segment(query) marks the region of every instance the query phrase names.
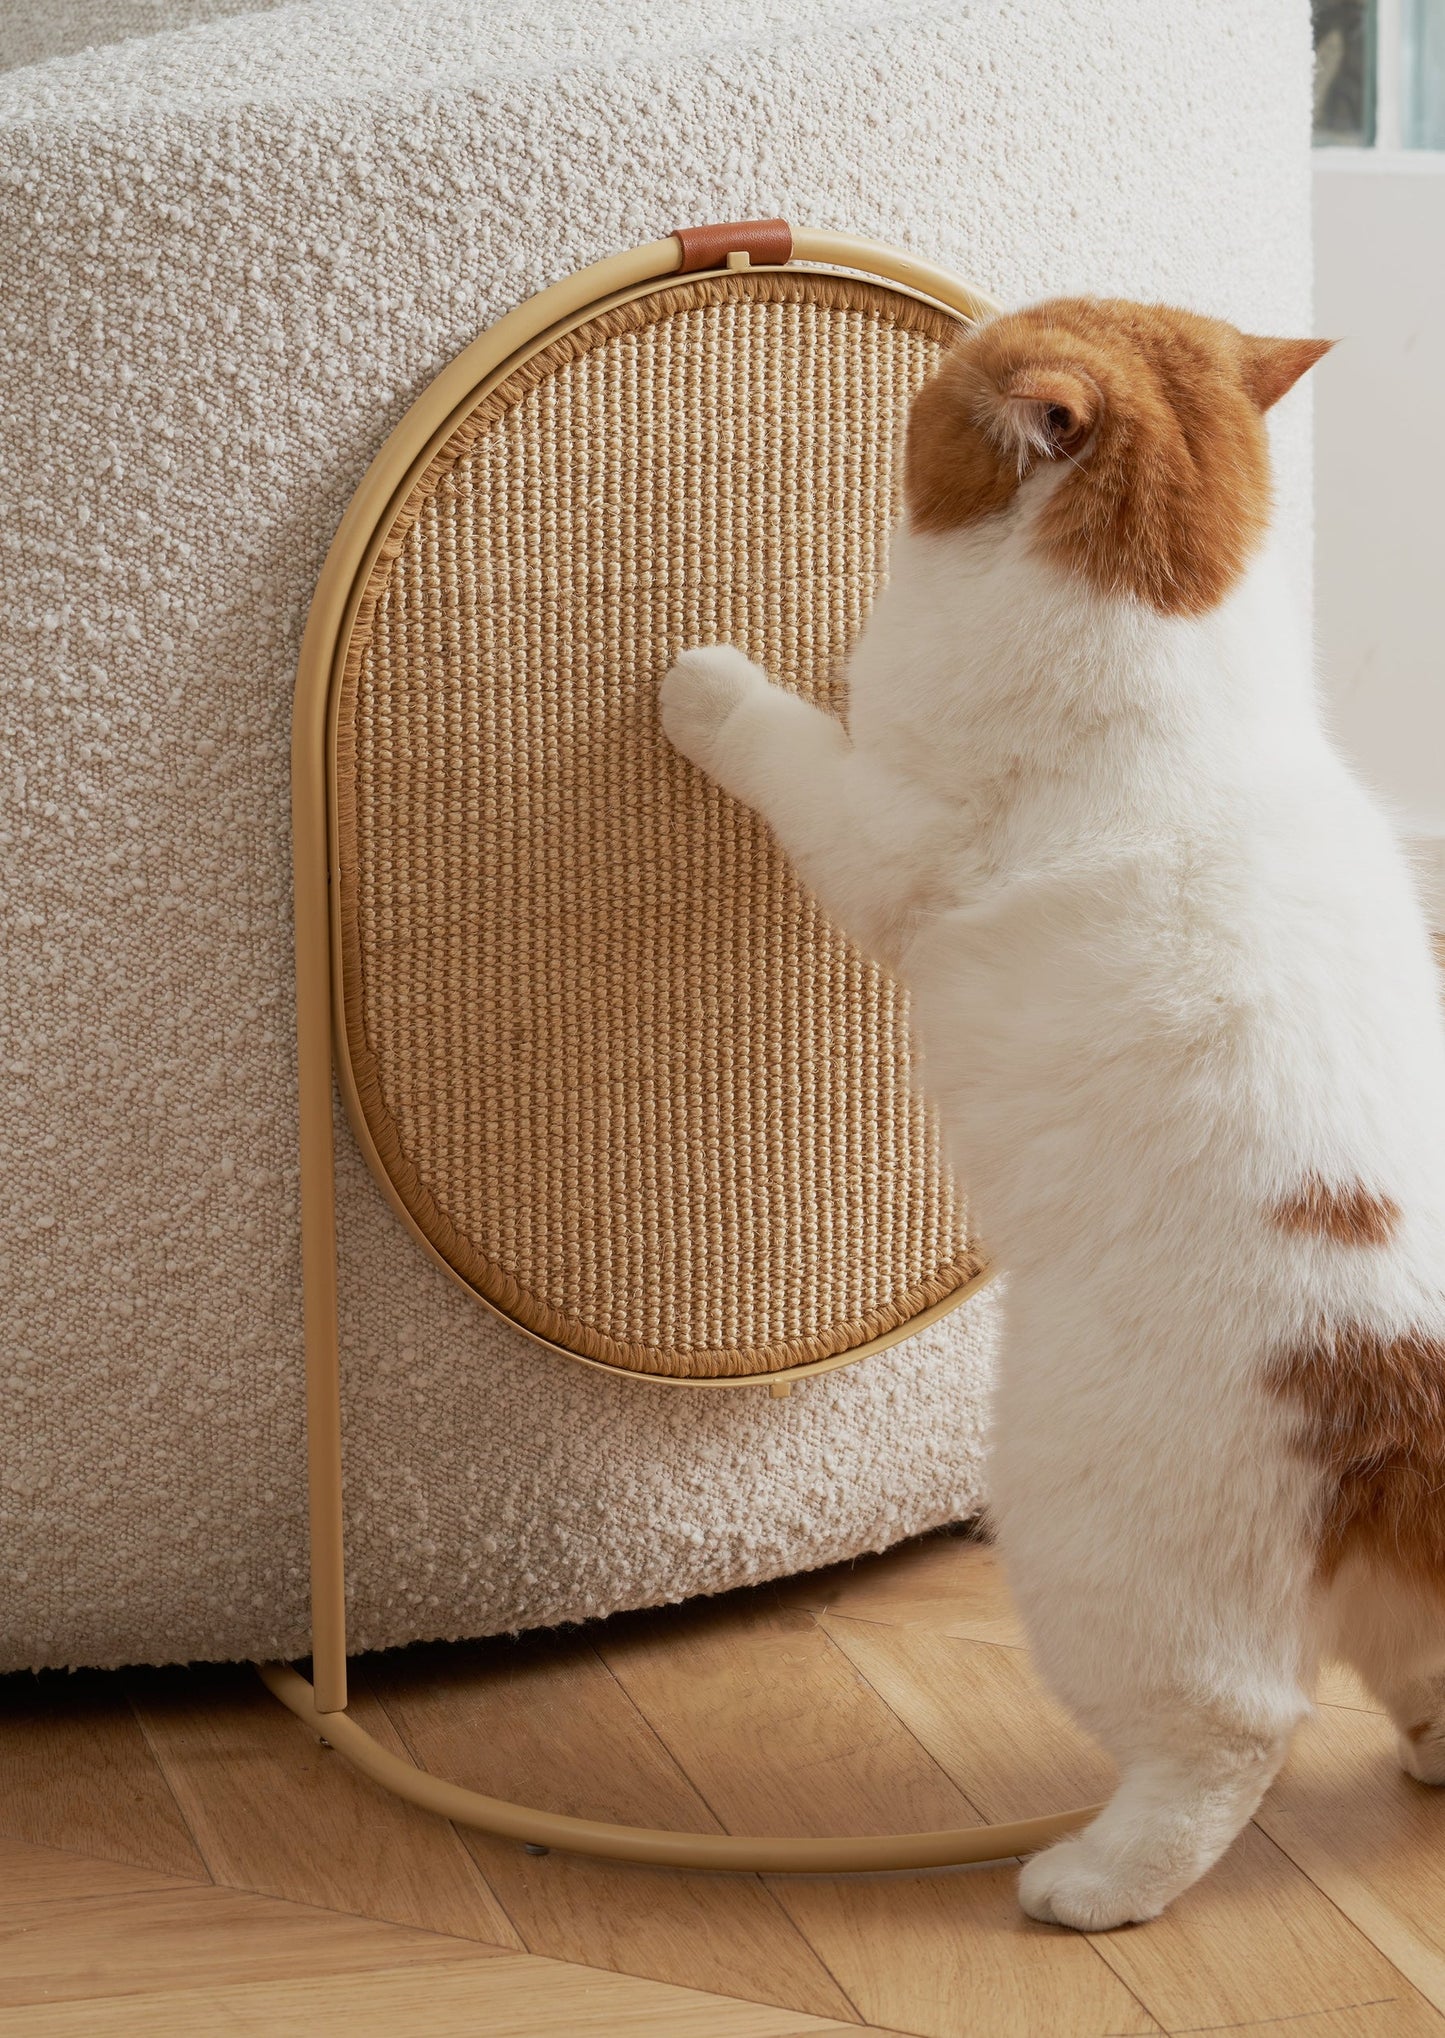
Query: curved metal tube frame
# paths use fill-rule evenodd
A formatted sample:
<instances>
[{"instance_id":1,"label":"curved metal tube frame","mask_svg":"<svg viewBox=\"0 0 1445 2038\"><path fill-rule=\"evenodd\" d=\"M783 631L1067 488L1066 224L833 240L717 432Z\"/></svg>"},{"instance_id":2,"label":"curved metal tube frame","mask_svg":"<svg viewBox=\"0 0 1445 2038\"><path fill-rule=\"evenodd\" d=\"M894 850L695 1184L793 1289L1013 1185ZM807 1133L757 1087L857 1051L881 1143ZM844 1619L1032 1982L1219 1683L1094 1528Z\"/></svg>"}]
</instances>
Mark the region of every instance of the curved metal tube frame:
<instances>
[{"instance_id":1,"label":"curved metal tube frame","mask_svg":"<svg viewBox=\"0 0 1445 2038\"><path fill-rule=\"evenodd\" d=\"M678 1869L768 1873L826 1873L938 1868L984 1862L1030 1853L1076 1830L1093 1816L1097 1806L1003 1825L855 1838L760 1837L678 1832L617 1825L513 1805L440 1779L385 1750L347 1714L318 1712L311 1685L292 1668L273 1664L258 1667L266 1686L309 1727L377 1783L420 1806L452 1820L534 1847Z\"/></svg>"},{"instance_id":2,"label":"curved metal tube frame","mask_svg":"<svg viewBox=\"0 0 1445 2038\"><path fill-rule=\"evenodd\" d=\"M917 1869L995 1860L1032 1852L1089 1821L1093 1807L1008 1824L929 1833L820 1839L742 1837L625 1827L508 1804L433 1776L385 1750L347 1714L332 1078L337 1076L360 1143L384 1191L430 1255L459 1279L411 1223L374 1153L354 1093L342 1027L332 1028L341 993L334 940L330 732L338 676L359 594L378 546L413 477L486 385L525 354L609 301L666 286L681 268L684 245L672 235L564 278L489 328L428 386L379 451L342 520L318 581L301 649L293 718L292 773L299 1065L298 1085L311 1555L313 1685L285 1664L257 1666L268 1689L309 1727L379 1785L443 1817L531 1846L686 1869L813 1873ZM798 230L792 235L794 260L875 275L975 319L995 309L990 301L941 269L883 245L836 234ZM629 1374L650 1384L725 1387L765 1384L786 1394L793 1378L853 1361L894 1342L961 1301L988 1278L987 1270L902 1329L848 1353L757 1380L670 1381ZM748 264L746 252L733 252L728 267Z\"/></svg>"}]
</instances>

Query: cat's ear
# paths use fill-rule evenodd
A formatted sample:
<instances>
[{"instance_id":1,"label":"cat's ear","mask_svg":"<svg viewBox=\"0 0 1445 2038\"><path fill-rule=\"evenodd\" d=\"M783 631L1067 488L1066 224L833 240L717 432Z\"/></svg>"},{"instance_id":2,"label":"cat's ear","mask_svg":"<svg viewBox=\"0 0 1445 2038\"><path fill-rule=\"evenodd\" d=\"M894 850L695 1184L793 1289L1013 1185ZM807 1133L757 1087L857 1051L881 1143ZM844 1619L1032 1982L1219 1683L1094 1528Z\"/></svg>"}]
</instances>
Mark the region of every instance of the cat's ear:
<instances>
[{"instance_id":1,"label":"cat's ear","mask_svg":"<svg viewBox=\"0 0 1445 2038\"><path fill-rule=\"evenodd\" d=\"M1243 350L1242 372L1246 390L1261 412L1267 411L1336 343L1332 340L1310 338L1292 339L1242 334Z\"/></svg>"},{"instance_id":2,"label":"cat's ear","mask_svg":"<svg viewBox=\"0 0 1445 2038\"><path fill-rule=\"evenodd\" d=\"M1090 440L1102 412L1103 398L1096 384L1081 372L1050 367L1025 367L1009 372L998 389L987 426L996 443L1017 455L1021 472L1034 459L1073 458Z\"/></svg>"}]
</instances>

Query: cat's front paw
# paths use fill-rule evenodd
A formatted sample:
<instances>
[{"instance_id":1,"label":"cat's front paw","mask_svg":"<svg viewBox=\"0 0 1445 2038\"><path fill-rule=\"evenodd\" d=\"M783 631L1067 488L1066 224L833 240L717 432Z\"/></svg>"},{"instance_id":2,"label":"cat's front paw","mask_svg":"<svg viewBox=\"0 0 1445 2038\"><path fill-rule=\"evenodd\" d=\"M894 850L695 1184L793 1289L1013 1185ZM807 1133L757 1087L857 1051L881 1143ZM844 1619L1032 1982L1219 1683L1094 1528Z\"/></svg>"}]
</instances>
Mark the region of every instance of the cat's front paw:
<instances>
[{"instance_id":1,"label":"cat's front paw","mask_svg":"<svg viewBox=\"0 0 1445 2038\"><path fill-rule=\"evenodd\" d=\"M1157 1917L1173 1893L1172 1888L1155 1886L1150 1877L1138 1875L1136 1864L1110 1860L1108 1853L1086 1837L1064 1841L1031 1858L1023 1867L1019 1881L1019 1900L1026 1914L1039 1921L1083 1931L1103 1931Z\"/></svg>"},{"instance_id":2,"label":"cat's front paw","mask_svg":"<svg viewBox=\"0 0 1445 2038\"><path fill-rule=\"evenodd\" d=\"M706 646L683 652L663 678L660 697L663 730L674 747L705 771L715 774L719 739L730 718L746 696L768 683L765 675L744 654L731 646Z\"/></svg>"}]
</instances>

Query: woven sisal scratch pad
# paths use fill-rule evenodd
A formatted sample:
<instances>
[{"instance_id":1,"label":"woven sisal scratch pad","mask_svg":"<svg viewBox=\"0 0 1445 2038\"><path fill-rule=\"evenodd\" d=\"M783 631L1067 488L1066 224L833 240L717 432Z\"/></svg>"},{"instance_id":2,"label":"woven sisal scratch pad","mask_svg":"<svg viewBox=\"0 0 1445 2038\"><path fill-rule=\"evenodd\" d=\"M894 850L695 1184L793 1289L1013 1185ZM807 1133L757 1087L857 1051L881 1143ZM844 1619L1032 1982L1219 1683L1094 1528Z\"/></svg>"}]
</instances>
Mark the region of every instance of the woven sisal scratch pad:
<instances>
[{"instance_id":1,"label":"woven sisal scratch pad","mask_svg":"<svg viewBox=\"0 0 1445 2038\"><path fill-rule=\"evenodd\" d=\"M900 993L823 921L761 826L668 749L658 726L657 685L679 649L711 640L738 644L789 685L841 712L840 667L876 587L897 502L899 432L908 400L960 329L952 315L904 292L822 272L764 270L692 278L600 311L514 368L468 412L393 513L345 644L334 752L345 1045L368 1138L410 1218L454 1271L509 1318L571 1352L633 1371L689 1377L755 1375L851 1352L950 1296L982 1265L940 1160L933 1117L910 1090L906 1013Z\"/></svg>"}]
</instances>

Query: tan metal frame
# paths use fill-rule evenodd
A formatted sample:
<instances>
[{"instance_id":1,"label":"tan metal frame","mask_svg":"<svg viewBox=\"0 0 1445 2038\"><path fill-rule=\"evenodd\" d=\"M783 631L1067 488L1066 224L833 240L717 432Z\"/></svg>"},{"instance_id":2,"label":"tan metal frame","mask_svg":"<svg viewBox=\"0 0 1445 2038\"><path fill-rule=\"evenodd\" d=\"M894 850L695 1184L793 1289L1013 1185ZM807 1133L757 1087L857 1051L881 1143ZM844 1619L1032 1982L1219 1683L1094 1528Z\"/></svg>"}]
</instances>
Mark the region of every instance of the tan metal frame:
<instances>
[{"instance_id":1,"label":"tan metal frame","mask_svg":"<svg viewBox=\"0 0 1445 2038\"><path fill-rule=\"evenodd\" d=\"M268 1688L314 1731L379 1784L442 1816L530 1845L681 1868L809 1873L951 1866L1031 1852L1086 1822L1095 1807L1005 1825L857 1839L793 1839L674 1833L613 1825L507 1804L437 1778L387 1752L347 1714L340 1388L332 1086L335 1073L365 1157L398 1214L432 1259L476 1299L484 1301L426 1239L400 1201L372 1144L356 1093L341 1005L334 773L338 680L362 590L393 516L418 476L464 414L522 360L605 307L674 284L685 255L675 234L602 261L549 287L490 327L433 380L382 446L345 513L318 580L300 653L293 720L292 786L298 1026L298 1089L312 1604L312 1682L284 1664L258 1666ZM792 261L863 273L975 319L993 311L992 302L943 270L885 245L833 233L794 229ZM990 1276L987 1269L901 1328L844 1353L772 1374L699 1380L626 1372L628 1380L699 1388L762 1385L785 1395L794 1379L855 1362L921 1330L974 1293ZM527 1333L550 1350L613 1373L624 1371ZM747 252L729 253L729 268L751 266Z\"/></svg>"}]
</instances>

